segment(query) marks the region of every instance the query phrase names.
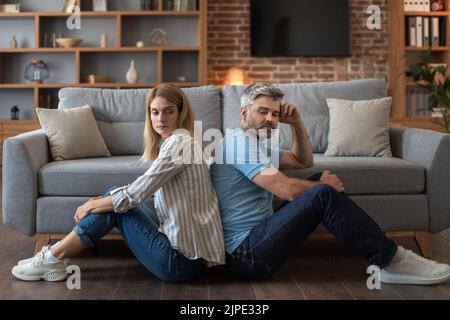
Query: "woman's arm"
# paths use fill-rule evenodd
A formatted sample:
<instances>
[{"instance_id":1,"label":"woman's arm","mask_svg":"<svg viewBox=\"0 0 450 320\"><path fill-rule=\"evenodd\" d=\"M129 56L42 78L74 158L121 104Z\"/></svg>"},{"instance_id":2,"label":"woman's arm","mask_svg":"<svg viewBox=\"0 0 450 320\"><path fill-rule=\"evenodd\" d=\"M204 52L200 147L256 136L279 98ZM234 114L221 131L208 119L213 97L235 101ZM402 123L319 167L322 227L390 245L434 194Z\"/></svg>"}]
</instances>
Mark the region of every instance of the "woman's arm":
<instances>
[{"instance_id":1,"label":"woman's arm","mask_svg":"<svg viewBox=\"0 0 450 320\"><path fill-rule=\"evenodd\" d=\"M79 223L81 219L91 213L109 213L113 211L112 195L107 197L98 197L90 199L77 209L74 218L77 223Z\"/></svg>"},{"instance_id":2,"label":"woman's arm","mask_svg":"<svg viewBox=\"0 0 450 320\"><path fill-rule=\"evenodd\" d=\"M116 192L112 193L112 201L115 213L125 213L130 209L137 206L151 196L168 181L171 179L187 166L191 164L191 148L195 142L190 136L182 135L169 137L163 144L158 156L154 161L146 173L138 178L126 188L120 190ZM200 157L202 156L200 146Z\"/></svg>"}]
</instances>

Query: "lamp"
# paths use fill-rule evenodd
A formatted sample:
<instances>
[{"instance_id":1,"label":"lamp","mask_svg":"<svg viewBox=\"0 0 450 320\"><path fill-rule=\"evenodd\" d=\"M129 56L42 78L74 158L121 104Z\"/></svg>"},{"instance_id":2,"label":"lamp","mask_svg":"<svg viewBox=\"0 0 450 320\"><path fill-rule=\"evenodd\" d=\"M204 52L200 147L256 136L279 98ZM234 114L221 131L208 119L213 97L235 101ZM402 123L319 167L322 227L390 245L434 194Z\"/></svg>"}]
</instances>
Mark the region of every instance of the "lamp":
<instances>
[{"instance_id":1,"label":"lamp","mask_svg":"<svg viewBox=\"0 0 450 320\"><path fill-rule=\"evenodd\" d=\"M41 83L49 78L49 74L48 69L45 63L41 60L32 60L25 70L25 78L28 80L32 82Z\"/></svg>"},{"instance_id":2,"label":"lamp","mask_svg":"<svg viewBox=\"0 0 450 320\"><path fill-rule=\"evenodd\" d=\"M17 106L13 106L15 107L11 108L11 120L19 120L19 108Z\"/></svg>"},{"instance_id":3,"label":"lamp","mask_svg":"<svg viewBox=\"0 0 450 320\"><path fill-rule=\"evenodd\" d=\"M244 70L234 67L230 69L229 69L226 76L224 83L226 85L243 85L245 77L244 76Z\"/></svg>"}]
</instances>

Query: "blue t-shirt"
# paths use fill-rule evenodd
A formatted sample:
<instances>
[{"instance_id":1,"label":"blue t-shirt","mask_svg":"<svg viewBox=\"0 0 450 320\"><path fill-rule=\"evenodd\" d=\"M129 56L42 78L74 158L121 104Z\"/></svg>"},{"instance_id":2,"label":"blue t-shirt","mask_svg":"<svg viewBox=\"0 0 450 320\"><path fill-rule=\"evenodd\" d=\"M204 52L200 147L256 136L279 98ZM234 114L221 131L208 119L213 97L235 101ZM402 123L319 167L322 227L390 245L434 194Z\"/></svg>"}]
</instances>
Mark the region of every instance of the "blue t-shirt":
<instances>
[{"instance_id":1,"label":"blue t-shirt","mask_svg":"<svg viewBox=\"0 0 450 320\"><path fill-rule=\"evenodd\" d=\"M215 162L211 168L212 181L218 197L224 233L226 251L231 254L250 233L251 229L273 214L272 203L273 195L251 181L255 176L266 169L277 167L282 155L282 150L260 143L256 137L246 133L240 128L227 130L224 138L219 143L215 155Z\"/></svg>"}]
</instances>

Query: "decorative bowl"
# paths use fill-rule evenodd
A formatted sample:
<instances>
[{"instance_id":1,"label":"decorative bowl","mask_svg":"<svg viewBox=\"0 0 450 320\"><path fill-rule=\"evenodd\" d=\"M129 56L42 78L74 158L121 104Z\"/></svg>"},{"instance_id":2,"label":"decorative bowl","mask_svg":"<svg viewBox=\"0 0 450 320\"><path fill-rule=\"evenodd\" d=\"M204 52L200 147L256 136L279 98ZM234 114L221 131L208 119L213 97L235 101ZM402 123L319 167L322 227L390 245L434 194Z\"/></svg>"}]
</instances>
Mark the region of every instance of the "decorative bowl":
<instances>
[{"instance_id":1,"label":"decorative bowl","mask_svg":"<svg viewBox=\"0 0 450 320\"><path fill-rule=\"evenodd\" d=\"M72 38L57 38L56 41L59 45L65 48L70 48L78 46L82 41L82 39Z\"/></svg>"}]
</instances>

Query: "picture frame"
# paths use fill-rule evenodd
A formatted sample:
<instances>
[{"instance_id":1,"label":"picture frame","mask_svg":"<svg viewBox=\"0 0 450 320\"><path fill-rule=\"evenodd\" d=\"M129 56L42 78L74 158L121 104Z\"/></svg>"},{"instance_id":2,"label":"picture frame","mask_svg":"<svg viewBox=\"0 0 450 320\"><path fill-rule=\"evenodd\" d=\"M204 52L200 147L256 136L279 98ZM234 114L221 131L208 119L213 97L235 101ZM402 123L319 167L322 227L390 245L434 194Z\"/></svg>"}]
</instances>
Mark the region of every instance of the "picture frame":
<instances>
[{"instance_id":1,"label":"picture frame","mask_svg":"<svg viewBox=\"0 0 450 320\"><path fill-rule=\"evenodd\" d=\"M72 13L72 7L76 5L76 0L65 0L64 6L63 8L63 12L68 13Z\"/></svg>"},{"instance_id":2,"label":"picture frame","mask_svg":"<svg viewBox=\"0 0 450 320\"><path fill-rule=\"evenodd\" d=\"M94 0L92 1L93 5L93 11L107 11L107 0Z\"/></svg>"}]
</instances>

